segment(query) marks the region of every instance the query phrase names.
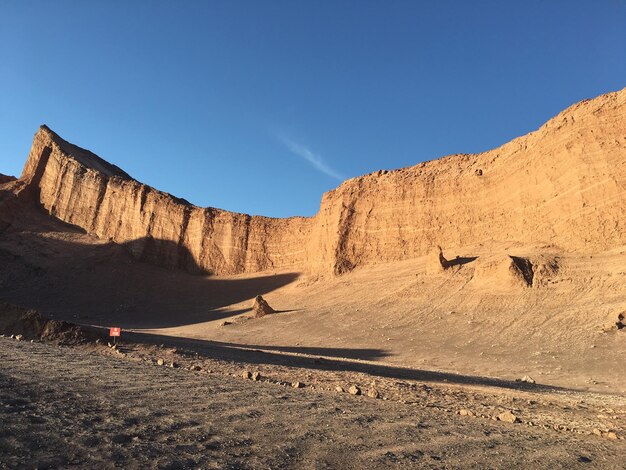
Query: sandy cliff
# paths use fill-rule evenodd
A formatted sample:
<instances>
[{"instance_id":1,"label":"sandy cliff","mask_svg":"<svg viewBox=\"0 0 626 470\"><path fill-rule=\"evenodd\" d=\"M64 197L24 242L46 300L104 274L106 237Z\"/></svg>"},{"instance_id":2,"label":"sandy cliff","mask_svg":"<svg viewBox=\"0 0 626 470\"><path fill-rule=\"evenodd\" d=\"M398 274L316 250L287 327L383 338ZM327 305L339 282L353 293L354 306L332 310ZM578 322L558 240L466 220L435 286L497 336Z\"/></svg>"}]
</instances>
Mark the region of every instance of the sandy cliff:
<instances>
[{"instance_id":1,"label":"sandy cliff","mask_svg":"<svg viewBox=\"0 0 626 470\"><path fill-rule=\"evenodd\" d=\"M623 215L626 204L626 89L576 104L543 125L540 129L491 151L474 155L455 155L394 171L382 171L346 181L323 196L319 213L311 218L275 219L228 212L212 208L201 208L142 184L94 154L66 142L44 125L37 133L21 178L24 194L34 195L51 214L100 237L126 244L136 257L167 266L223 274L230 274L275 269L343 273L359 265L413 258L427 253L433 246L441 245L444 249L500 241L550 246L563 251L586 252L605 250L626 244L626 220Z\"/></svg>"}]
</instances>

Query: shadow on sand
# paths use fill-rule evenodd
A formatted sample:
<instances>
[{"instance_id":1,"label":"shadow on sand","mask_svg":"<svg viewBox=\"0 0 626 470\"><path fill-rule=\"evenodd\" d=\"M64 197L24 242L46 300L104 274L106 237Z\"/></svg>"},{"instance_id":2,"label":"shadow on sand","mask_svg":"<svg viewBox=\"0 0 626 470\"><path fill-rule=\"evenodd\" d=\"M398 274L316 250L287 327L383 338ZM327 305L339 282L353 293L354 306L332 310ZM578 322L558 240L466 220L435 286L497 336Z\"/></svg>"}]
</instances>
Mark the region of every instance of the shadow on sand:
<instances>
[{"instance_id":1,"label":"shadow on sand","mask_svg":"<svg viewBox=\"0 0 626 470\"><path fill-rule=\"evenodd\" d=\"M14 227L0 233L0 298L23 307L34 308L54 318L86 324L118 325L124 328L159 329L225 319L248 311L255 296L267 294L296 280L300 274L294 272L244 276L225 278L201 273L201 268L193 263L193 258L187 250L172 242L148 238L135 240L122 245L111 242L99 242L81 243L83 231L40 212L29 215L28 222L37 221L31 226ZM158 256L162 256L161 266L152 264ZM233 305L233 309L224 308Z\"/></svg>"},{"instance_id":2,"label":"shadow on sand","mask_svg":"<svg viewBox=\"0 0 626 470\"><path fill-rule=\"evenodd\" d=\"M390 356L390 352L380 349L317 348L250 345L175 337L135 332L127 332L124 339L139 343L158 344L192 351L204 356L222 360L254 364L277 365L298 368L346 372L358 372L386 378L427 382L490 387L522 391L543 392L572 390L566 388L479 376L475 376L400 367L388 365L367 363L358 361L371 361ZM294 355L301 354L309 356Z\"/></svg>"}]
</instances>

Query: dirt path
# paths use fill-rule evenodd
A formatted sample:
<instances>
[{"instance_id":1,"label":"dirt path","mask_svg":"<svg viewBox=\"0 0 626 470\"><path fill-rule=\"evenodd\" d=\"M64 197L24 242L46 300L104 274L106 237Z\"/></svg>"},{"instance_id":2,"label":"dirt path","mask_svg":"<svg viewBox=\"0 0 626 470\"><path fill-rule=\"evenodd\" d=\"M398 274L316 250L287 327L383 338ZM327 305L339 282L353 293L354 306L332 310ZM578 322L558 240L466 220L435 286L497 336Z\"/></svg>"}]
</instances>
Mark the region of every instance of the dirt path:
<instances>
[{"instance_id":1,"label":"dirt path","mask_svg":"<svg viewBox=\"0 0 626 470\"><path fill-rule=\"evenodd\" d=\"M626 460L626 441L518 424L461 416L441 408L372 398L306 388L296 389L268 381L256 382L227 374L242 367L236 362L222 362L224 373L186 370L184 355L179 368L155 367L137 353L116 356L97 349L57 347L49 344L22 342L0 338L0 466L11 468L55 467L128 468L377 468L385 467L464 468L623 468ZM552 397L554 414L563 414L563 403Z\"/></svg>"}]
</instances>

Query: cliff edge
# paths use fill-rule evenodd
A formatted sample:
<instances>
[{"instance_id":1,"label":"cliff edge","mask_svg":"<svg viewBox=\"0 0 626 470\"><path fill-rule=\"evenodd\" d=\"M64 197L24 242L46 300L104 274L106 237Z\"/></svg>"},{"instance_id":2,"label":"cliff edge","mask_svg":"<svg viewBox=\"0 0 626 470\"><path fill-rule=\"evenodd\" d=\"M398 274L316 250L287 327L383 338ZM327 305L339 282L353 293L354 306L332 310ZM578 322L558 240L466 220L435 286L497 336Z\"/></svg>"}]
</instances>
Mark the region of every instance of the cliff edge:
<instances>
[{"instance_id":1,"label":"cliff edge","mask_svg":"<svg viewBox=\"0 0 626 470\"><path fill-rule=\"evenodd\" d=\"M97 236L127 245L135 257L162 265L200 272L231 274L275 269L340 274L361 265L415 258L439 245L447 248L502 241L549 245L561 251L590 252L606 250L626 244L626 103L626 89L575 104L531 133L488 152L470 155L454 155L394 171L382 171L349 180L323 196L319 213L310 218L297 217L282 219L246 215L213 208L202 208L138 182L117 167L86 150L69 143L43 125L36 134L20 182L50 214Z\"/></svg>"}]
</instances>

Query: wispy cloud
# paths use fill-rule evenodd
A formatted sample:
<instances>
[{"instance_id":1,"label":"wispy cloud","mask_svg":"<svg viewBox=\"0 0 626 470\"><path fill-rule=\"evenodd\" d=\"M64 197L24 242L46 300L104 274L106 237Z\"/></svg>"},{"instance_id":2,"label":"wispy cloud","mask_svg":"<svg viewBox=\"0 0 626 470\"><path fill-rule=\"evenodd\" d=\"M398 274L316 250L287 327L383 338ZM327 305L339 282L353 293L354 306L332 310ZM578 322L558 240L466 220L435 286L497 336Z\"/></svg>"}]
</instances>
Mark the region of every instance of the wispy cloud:
<instances>
[{"instance_id":1,"label":"wispy cloud","mask_svg":"<svg viewBox=\"0 0 626 470\"><path fill-rule=\"evenodd\" d=\"M305 146L295 143L290 139L279 135L278 138L287 148L292 153L297 156L302 158L307 161L319 171L341 182L345 180L345 178L327 165L320 155L314 153Z\"/></svg>"}]
</instances>

